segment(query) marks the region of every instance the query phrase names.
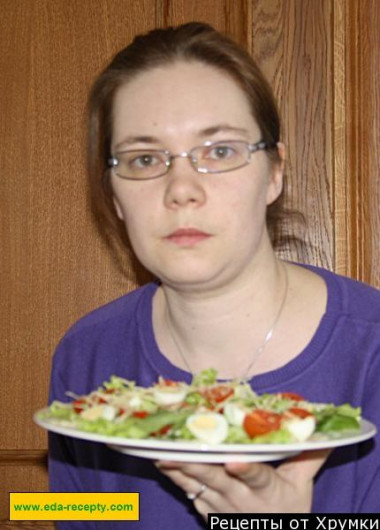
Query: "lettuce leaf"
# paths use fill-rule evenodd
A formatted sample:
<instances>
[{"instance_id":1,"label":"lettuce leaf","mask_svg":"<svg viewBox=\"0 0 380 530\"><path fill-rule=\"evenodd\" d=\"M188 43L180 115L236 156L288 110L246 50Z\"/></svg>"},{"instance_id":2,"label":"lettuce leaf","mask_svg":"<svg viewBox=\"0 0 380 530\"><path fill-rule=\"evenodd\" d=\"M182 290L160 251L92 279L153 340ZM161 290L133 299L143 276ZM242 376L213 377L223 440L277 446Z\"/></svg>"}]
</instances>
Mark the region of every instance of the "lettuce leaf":
<instances>
[{"instance_id":1,"label":"lettuce leaf","mask_svg":"<svg viewBox=\"0 0 380 530\"><path fill-rule=\"evenodd\" d=\"M217 380L217 372L214 368L210 368L200 372L199 374L194 375L192 382L192 386L207 386L215 384Z\"/></svg>"},{"instance_id":2,"label":"lettuce leaf","mask_svg":"<svg viewBox=\"0 0 380 530\"><path fill-rule=\"evenodd\" d=\"M337 413L333 413L323 419L317 424L316 431L325 433L340 432L347 430L360 430L360 424L357 418L350 416Z\"/></svg>"}]
</instances>

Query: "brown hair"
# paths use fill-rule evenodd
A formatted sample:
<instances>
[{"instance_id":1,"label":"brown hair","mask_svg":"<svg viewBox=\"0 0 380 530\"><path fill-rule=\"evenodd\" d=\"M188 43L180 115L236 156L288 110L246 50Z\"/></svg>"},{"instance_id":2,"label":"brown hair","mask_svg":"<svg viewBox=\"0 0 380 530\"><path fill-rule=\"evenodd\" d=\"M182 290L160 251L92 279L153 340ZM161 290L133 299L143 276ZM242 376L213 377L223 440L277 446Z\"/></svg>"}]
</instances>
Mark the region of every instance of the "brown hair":
<instances>
[{"instance_id":1,"label":"brown hair","mask_svg":"<svg viewBox=\"0 0 380 530\"><path fill-rule=\"evenodd\" d=\"M280 139L280 121L275 100L270 87L257 65L250 55L231 40L205 23L192 22L178 26L153 30L146 34L137 36L131 44L117 54L96 80L91 91L89 101L88 150L88 164L92 205L99 226L103 235L112 243L116 235L119 242L126 242L125 228L116 215L112 198L112 191L107 169L107 160L111 155L110 150L112 130L112 110L114 97L118 88L145 71L180 60L201 62L222 70L234 79L244 91L251 105L252 114L260 129L264 141L272 147L267 151L270 158L275 164L280 161L276 144ZM286 233L289 211L284 208L286 184L278 200L267 207L267 226L274 247L278 248L288 244L294 237Z\"/></svg>"}]
</instances>

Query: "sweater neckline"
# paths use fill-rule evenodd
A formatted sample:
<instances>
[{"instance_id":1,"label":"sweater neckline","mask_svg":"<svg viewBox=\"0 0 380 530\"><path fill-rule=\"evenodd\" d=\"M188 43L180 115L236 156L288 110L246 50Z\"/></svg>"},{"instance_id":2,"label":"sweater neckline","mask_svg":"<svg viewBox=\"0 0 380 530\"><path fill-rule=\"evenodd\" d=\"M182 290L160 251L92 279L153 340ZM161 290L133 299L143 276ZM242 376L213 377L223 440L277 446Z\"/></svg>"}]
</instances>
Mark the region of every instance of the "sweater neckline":
<instances>
[{"instance_id":1,"label":"sweater neckline","mask_svg":"<svg viewBox=\"0 0 380 530\"><path fill-rule=\"evenodd\" d=\"M323 355L335 328L338 319L343 310L344 298L341 286L338 280L339 276L325 269L308 265L299 265L307 268L322 277L327 287L327 299L326 310L313 336L306 347L293 359L281 367L252 377L249 381L250 385L258 392L267 391L285 385L289 387L315 363L319 357ZM159 349L154 333L153 324L153 298L160 283L150 283L146 288L137 308L136 316L140 339L143 346L142 350L146 361L157 376L162 376L166 378L185 381L190 384L192 377L190 373L172 364Z\"/></svg>"}]
</instances>

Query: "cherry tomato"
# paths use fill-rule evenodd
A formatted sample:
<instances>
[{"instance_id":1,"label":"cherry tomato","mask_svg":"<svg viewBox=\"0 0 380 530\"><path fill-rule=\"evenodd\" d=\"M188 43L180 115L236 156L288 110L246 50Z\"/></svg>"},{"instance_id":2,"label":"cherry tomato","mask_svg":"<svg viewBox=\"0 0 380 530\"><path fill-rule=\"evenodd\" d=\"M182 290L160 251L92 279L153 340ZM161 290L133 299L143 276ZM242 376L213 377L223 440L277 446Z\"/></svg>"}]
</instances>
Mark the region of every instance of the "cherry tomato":
<instances>
[{"instance_id":1,"label":"cherry tomato","mask_svg":"<svg viewBox=\"0 0 380 530\"><path fill-rule=\"evenodd\" d=\"M295 401L304 401L304 398L300 395L296 393L290 392L284 392L279 394L284 398L282 399L287 399Z\"/></svg>"},{"instance_id":2,"label":"cherry tomato","mask_svg":"<svg viewBox=\"0 0 380 530\"><path fill-rule=\"evenodd\" d=\"M273 431L279 430L281 426L281 415L275 413L258 409L254 410L246 415L243 422L243 428L251 438L259 435L263 435Z\"/></svg>"},{"instance_id":3,"label":"cherry tomato","mask_svg":"<svg viewBox=\"0 0 380 530\"><path fill-rule=\"evenodd\" d=\"M144 411L134 411L132 414L133 417L140 418L144 418L148 416L148 412Z\"/></svg>"},{"instance_id":4,"label":"cherry tomato","mask_svg":"<svg viewBox=\"0 0 380 530\"><path fill-rule=\"evenodd\" d=\"M294 408L290 408L288 412L292 413L294 415L298 416L298 417L303 419L310 416L313 416L313 414L306 410L302 408L296 407L292 407Z\"/></svg>"},{"instance_id":5,"label":"cherry tomato","mask_svg":"<svg viewBox=\"0 0 380 530\"><path fill-rule=\"evenodd\" d=\"M166 386L178 386L178 382L176 381L171 380L167 379L163 379L162 382L163 385Z\"/></svg>"},{"instance_id":6,"label":"cherry tomato","mask_svg":"<svg viewBox=\"0 0 380 530\"><path fill-rule=\"evenodd\" d=\"M232 395L233 395L234 392L232 388L226 385L221 385L216 387L215 387L204 390L203 393L204 397L210 402L219 403L223 401Z\"/></svg>"},{"instance_id":7,"label":"cherry tomato","mask_svg":"<svg viewBox=\"0 0 380 530\"><path fill-rule=\"evenodd\" d=\"M162 428L155 432L152 432L150 435L154 437L157 436L164 435L171 429L172 425L170 424L162 427Z\"/></svg>"},{"instance_id":8,"label":"cherry tomato","mask_svg":"<svg viewBox=\"0 0 380 530\"><path fill-rule=\"evenodd\" d=\"M96 396L94 399L94 403L97 404L104 404L108 403L107 400L106 400L100 396Z\"/></svg>"},{"instance_id":9,"label":"cherry tomato","mask_svg":"<svg viewBox=\"0 0 380 530\"><path fill-rule=\"evenodd\" d=\"M84 410L86 403L85 399L78 399L73 402L73 407L74 411L78 414Z\"/></svg>"},{"instance_id":10,"label":"cherry tomato","mask_svg":"<svg viewBox=\"0 0 380 530\"><path fill-rule=\"evenodd\" d=\"M168 425L167 425L163 427L159 430L157 434L162 435L166 434L171 428L173 426L170 424Z\"/></svg>"}]
</instances>

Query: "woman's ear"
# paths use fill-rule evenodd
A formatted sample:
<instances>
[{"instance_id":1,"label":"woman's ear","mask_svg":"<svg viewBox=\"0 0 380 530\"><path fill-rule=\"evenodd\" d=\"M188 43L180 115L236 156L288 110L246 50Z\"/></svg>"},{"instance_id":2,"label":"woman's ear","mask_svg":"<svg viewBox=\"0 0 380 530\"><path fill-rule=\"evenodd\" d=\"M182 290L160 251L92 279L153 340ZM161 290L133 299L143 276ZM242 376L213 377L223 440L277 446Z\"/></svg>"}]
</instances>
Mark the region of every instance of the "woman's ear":
<instances>
[{"instance_id":1,"label":"woman's ear","mask_svg":"<svg viewBox=\"0 0 380 530\"><path fill-rule=\"evenodd\" d=\"M283 177L285 161L285 146L282 142L278 142L277 145L278 152L280 159L279 161L272 165L272 170L267 192L267 205L273 203L280 195L282 191L283 187Z\"/></svg>"},{"instance_id":2,"label":"woman's ear","mask_svg":"<svg viewBox=\"0 0 380 530\"><path fill-rule=\"evenodd\" d=\"M113 201L114 205L118 218L122 221L124 221L124 215L121 207L120 204L117 199L115 195L113 195Z\"/></svg>"}]
</instances>

